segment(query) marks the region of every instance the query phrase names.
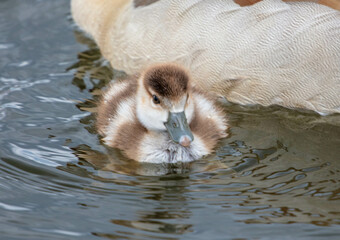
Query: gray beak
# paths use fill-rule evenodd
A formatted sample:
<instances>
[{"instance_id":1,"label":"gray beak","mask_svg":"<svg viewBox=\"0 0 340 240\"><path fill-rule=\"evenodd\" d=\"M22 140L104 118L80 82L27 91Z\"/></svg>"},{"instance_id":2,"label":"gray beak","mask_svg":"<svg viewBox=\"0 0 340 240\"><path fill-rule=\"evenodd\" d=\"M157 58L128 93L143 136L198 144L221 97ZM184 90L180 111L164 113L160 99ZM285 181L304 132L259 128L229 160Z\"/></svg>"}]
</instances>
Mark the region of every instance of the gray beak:
<instances>
[{"instance_id":1,"label":"gray beak","mask_svg":"<svg viewBox=\"0 0 340 240\"><path fill-rule=\"evenodd\" d=\"M182 145L183 146L188 147L193 140L194 138L192 133L188 125L186 117L184 112L175 113L171 112L169 112L169 113L168 121L164 124L170 136L173 141Z\"/></svg>"}]
</instances>

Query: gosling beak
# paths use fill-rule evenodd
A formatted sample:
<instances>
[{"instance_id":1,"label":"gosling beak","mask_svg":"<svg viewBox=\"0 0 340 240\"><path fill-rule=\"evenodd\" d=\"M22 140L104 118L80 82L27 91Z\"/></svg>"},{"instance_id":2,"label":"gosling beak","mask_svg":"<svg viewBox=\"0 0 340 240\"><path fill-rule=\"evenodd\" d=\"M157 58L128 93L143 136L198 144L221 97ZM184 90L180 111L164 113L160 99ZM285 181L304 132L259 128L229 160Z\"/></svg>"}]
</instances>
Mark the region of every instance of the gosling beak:
<instances>
[{"instance_id":1,"label":"gosling beak","mask_svg":"<svg viewBox=\"0 0 340 240\"><path fill-rule=\"evenodd\" d=\"M193 140L194 138L192 133L188 125L186 117L184 112L175 113L173 112L169 112L169 113L168 121L164 124L172 140L177 143L185 147L188 147Z\"/></svg>"}]
</instances>

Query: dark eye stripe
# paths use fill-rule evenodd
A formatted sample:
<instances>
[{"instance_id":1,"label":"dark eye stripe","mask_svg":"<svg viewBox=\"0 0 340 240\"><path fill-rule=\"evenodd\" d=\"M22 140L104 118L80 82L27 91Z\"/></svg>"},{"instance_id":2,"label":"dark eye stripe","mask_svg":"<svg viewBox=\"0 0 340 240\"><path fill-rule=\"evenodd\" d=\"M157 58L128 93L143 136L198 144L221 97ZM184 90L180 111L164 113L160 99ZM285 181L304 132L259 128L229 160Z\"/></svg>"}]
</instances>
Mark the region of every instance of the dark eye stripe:
<instances>
[{"instance_id":1,"label":"dark eye stripe","mask_svg":"<svg viewBox=\"0 0 340 240\"><path fill-rule=\"evenodd\" d=\"M159 99L156 95L152 95L153 101L155 104L160 104L160 100Z\"/></svg>"}]
</instances>

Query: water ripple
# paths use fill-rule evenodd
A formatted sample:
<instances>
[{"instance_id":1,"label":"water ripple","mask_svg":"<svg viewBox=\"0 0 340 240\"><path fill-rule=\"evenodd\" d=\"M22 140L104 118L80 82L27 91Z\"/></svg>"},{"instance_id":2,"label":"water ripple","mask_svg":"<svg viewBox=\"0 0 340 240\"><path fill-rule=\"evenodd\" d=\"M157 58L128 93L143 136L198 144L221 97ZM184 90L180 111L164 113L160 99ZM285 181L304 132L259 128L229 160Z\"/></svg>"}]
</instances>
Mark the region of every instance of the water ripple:
<instances>
[{"instance_id":1,"label":"water ripple","mask_svg":"<svg viewBox=\"0 0 340 240\"><path fill-rule=\"evenodd\" d=\"M29 211L30 209L28 208L17 206L7 204L3 203L0 202L0 208L2 208L6 210L13 211Z\"/></svg>"},{"instance_id":2,"label":"water ripple","mask_svg":"<svg viewBox=\"0 0 340 240\"><path fill-rule=\"evenodd\" d=\"M9 66L20 67L18 68L22 67L25 67L31 64L33 62L30 60L25 60L27 61L23 61L15 63L10 63Z\"/></svg>"},{"instance_id":3,"label":"water ripple","mask_svg":"<svg viewBox=\"0 0 340 240\"><path fill-rule=\"evenodd\" d=\"M0 50L5 49L9 49L14 47L15 45L11 43L1 43L0 46Z\"/></svg>"},{"instance_id":4,"label":"water ripple","mask_svg":"<svg viewBox=\"0 0 340 240\"><path fill-rule=\"evenodd\" d=\"M73 100L67 99L63 97L59 98L47 97L41 96L37 96L38 100L39 98L41 102L48 103L63 103L74 104L75 102L75 100Z\"/></svg>"},{"instance_id":5,"label":"water ripple","mask_svg":"<svg viewBox=\"0 0 340 240\"><path fill-rule=\"evenodd\" d=\"M28 88L38 84L45 84L50 82L50 80L49 79L45 79L33 81L23 80L19 80L12 78L8 78L0 77L0 83L1 81L4 85L0 88L0 100L2 99L9 94L16 91L20 91L26 88Z\"/></svg>"},{"instance_id":6,"label":"water ripple","mask_svg":"<svg viewBox=\"0 0 340 240\"><path fill-rule=\"evenodd\" d=\"M4 119L6 116L6 109L10 108L11 109L22 109L23 107L22 108L22 103L18 102L9 102L11 103L7 103L0 105L0 120ZM1 123L0 125L0 130L1 128Z\"/></svg>"},{"instance_id":7,"label":"water ripple","mask_svg":"<svg viewBox=\"0 0 340 240\"><path fill-rule=\"evenodd\" d=\"M67 163L76 160L74 156L70 150L66 147L62 149L51 148L46 146L38 145L37 148L24 148L12 143L10 143L10 148L15 155L22 157L41 164L53 167L63 166L62 165L61 163Z\"/></svg>"},{"instance_id":8,"label":"water ripple","mask_svg":"<svg viewBox=\"0 0 340 240\"><path fill-rule=\"evenodd\" d=\"M71 117L67 118L62 117L58 117L58 119L63 120L63 122L68 123L66 122L78 121L92 114L88 112L85 112L85 113L73 115Z\"/></svg>"},{"instance_id":9,"label":"water ripple","mask_svg":"<svg viewBox=\"0 0 340 240\"><path fill-rule=\"evenodd\" d=\"M33 230L39 231L37 232L50 233L55 233L68 236L73 237L80 237L86 235L86 234L78 232L64 230L56 229L42 229L36 228Z\"/></svg>"}]
</instances>

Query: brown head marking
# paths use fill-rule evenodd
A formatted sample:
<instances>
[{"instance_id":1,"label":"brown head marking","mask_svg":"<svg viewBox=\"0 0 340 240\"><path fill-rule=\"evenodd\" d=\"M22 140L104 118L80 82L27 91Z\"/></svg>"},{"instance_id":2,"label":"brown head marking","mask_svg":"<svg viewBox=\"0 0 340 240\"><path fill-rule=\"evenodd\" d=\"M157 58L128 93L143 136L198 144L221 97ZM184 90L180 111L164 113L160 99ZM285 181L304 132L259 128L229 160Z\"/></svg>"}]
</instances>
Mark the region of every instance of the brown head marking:
<instances>
[{"instance_id":1,"label":"brown head marking","mask_svg":"<svg viewBox=\"0 0 340 240\"><path fill-rule=\"evenodd\" d=\"M177 100L187 92L189 85L189 76L185 70L180 67L176 65L170 64L165 65L159 65L151 67L145 71L144 78L144 83L145 89L149 89L153 91L160 96L174 100Z\"/></svg>"}]
</instances>

